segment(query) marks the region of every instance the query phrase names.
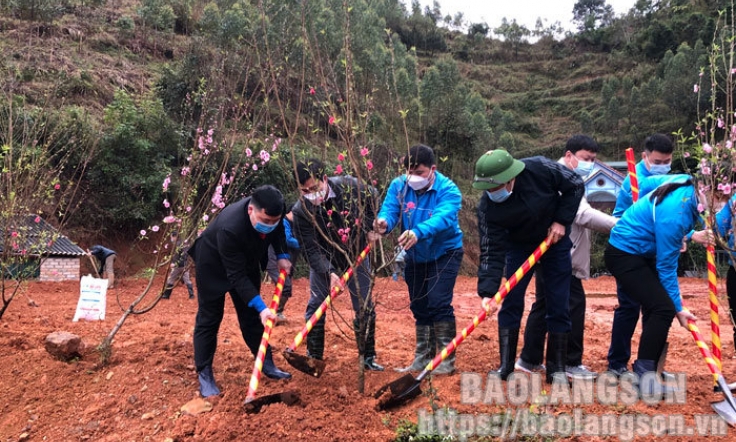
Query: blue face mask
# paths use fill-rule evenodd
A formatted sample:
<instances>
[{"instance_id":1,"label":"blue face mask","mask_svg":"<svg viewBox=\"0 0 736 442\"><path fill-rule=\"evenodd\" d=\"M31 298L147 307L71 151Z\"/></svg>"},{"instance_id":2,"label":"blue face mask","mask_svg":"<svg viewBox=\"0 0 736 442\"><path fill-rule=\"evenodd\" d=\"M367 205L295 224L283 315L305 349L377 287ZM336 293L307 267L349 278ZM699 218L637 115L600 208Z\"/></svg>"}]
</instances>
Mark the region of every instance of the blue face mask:
<instances>
[{"instance_id":1,"label":"blue face mask","mask_svg":"<svg viewBox=\"0 0 736 442\"><path fill-rule=\"evenodd\" d=\"M489 199L495 203L499 203L503 202L508 199L511 195L513 191L509 191L505 186L497 190L492 192L486 191L487 195L488 195Z\"/></svg>"},{"instance_id":2,"label":"blue face mask","mask_svg":"<svg viewBox=\"0 0 736 442\"><path fill-rule=\"evenodd\" d=\"M267 224L259 222L258 221L254 227L256 231L263 234L267 234L272 232L278 225L278 223L272 224Z\"/></svg>"},{"instance_id":3,"label":"blue face mask","mask_svg":"<svg viewBox=\"0 0 736 442\"><path fill-rule=\"evenodd\" d=\"M651 175L665 175L670 172L671 168L671 164L650 164L647 157L647 163L649 166L649 171Z\"/></svg>"},{"instance_id":4,"label":"blue face mask","mask_svg":"<svg viewBox=\"0 0 736 442\"><path fill-rule=\"evenodd\" d=\"M576 168L574 169L576 173L582 177L585 177L589 175L592 171L594 167L594 162L588 161L578 160L578 164Z\"/></svg>"}]
</instances>

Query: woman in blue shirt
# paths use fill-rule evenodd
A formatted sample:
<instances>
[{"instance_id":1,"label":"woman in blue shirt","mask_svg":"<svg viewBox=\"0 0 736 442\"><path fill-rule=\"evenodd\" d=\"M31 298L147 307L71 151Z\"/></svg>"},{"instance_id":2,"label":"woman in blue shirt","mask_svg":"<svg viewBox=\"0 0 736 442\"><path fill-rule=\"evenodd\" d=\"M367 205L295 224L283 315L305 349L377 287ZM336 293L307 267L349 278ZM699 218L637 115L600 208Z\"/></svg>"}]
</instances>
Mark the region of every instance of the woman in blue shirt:
<instances>
[{"instance_id":1,"label":"woman in blue shirt","mask_svg":"<svg viewBox=\"0 0 736 442\"><path fill-rule=\"evenodd\" d=\"M689 319L697 319L691 313L683 308L677 277L677 268L684 237L690 232L699 218L699 204L706 205L706 198L696 189L690 176L681 175L671 181L660 186L630 207L612 230L604 256L607 267L627 294L641 304L643 312L643 328L638 350L638 357L633 366L635 373L640 376L649 372L655 372L657 363L665 345L672 319L676 317L682 326L686 327ZM653 375L650 382L639 384L642 394L651 393L656 387Z\"/></svg>"}]
</instances>

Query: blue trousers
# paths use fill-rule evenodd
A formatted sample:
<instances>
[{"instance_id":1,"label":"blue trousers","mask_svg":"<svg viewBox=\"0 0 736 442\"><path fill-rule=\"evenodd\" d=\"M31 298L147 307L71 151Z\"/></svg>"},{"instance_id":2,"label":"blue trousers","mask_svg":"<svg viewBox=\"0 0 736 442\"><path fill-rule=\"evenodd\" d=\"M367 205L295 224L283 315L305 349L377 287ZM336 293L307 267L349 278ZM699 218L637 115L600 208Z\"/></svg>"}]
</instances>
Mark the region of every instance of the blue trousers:
<instances>
[{"instance_id":1,"label":"blue trousers","mask_svg":"<svg viewBox=\"0 0 736 442\"><path fill-rule=\"evenodd\" d=\"M569 308L570 286L570 280L572 276L572 267L570 253L572 245L568 235L555 244L551 246L535 266L535 272L540 272L545 283L547 330L551 333L569 333L571 329L571 324ZM507 295L498 314L499 328L519 329L524 309L524 299L526 290L533 272L528 272ZM525 261L535 248L517 247L512 246L506 255L506 266L505 275L508 280Z\"/></svg>"},{"instance_id":2,"label":"blue trousers","mask_svg":"<svg viewBox=\"0 0 736 442\"><path fill-rule=\"evenodd\" d=\"M434 261L419 263L415 262L407 257L405 269L405 278L408 288L410 300L410 308L413 314L416 325L426 326L438 322L453 322L455 318L452 303L454 288L464 253L462 247L447 252Z\"/></svg>"}]
</instances>

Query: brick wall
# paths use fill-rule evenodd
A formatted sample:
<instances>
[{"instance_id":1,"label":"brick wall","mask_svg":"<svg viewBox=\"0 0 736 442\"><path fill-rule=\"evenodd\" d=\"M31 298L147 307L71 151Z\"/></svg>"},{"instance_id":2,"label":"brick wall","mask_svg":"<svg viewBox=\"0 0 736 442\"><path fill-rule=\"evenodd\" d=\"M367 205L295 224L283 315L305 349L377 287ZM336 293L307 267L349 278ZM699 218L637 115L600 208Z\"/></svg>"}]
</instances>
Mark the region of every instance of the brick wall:
<instances>
[{"instance_id":1,"label":"brick wall","mask_svg":"<svg viewBox=\"0 0 736 442\"><path fill-rule=\"evenodd\" d=\"M40 281L59 281L80 280L80 257L47 257L42 260L40 271Z\"/></svg>"}]
</instances>

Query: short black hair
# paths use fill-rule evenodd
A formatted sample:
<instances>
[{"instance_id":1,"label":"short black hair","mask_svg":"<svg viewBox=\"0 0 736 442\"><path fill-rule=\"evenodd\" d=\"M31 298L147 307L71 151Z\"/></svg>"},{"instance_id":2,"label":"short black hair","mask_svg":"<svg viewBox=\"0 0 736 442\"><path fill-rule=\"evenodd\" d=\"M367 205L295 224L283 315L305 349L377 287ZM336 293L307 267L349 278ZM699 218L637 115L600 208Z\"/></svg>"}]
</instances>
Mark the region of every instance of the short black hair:
<instances>
[{"instance_id":1,"label":"short black hair","mask_svg":"<svg viewBox=\"0 0 736 442\"><path fill-rule=\"evenodd\" d=\"M251 196L250 204L254 206L257 210L265 209L265 213L269 216L283 216L285 207L284 197L281 192L275 187L271 185L263 185L254 190Z\"/></svg>"},{"instance_id":2,"label":"short black hair","mask_svg":"<svg viewBox=\"0 0 736 442\"><path fill-rule=\"evenodd\" d=\"M407 156L405 156L403 161L405 169L411 169L421 165L428 167L432 167L436 164L435 155L433 149L427 145L418 144L410 148Z\"/></svg>"},{"instance_id":3,"label":"short black hair","mask_svg":"<svg viewBox=\"0 0 736 442\"><path fill-rule=\"evenodd\" d=\"M295 177L300 185L302 185L307 182L310 178L314 178L316 180L322 180L325 174L325 166L321 161L315 158L310 158L306 163L299 161L296 165Z\"/></svg>"},{"instance_id":4,"label":"short black hair","mask_svg":"<svg viewBox=\"0 0 736 442\"><path fill-rule=\"evenodd\" d=\"M650 152L656 151L665 154L671 154L674 149L674 144L671 138L664 134L656 133L646 138L644 145L645 151Z\"/></svg>"},{"instance_id":5,"label":"short black hair","mask_svg":"<svg viewBox=\"0 0 736 442\"><path fill-rule=\"evenodd\" d=\"M585 135L580 134L576 134L569 138L566 144L566 150L574 154L579 151L582 150L588 151L594 153L599 153L600 147L596 141L592 137Z\"/></svg>"}]
</instances>

